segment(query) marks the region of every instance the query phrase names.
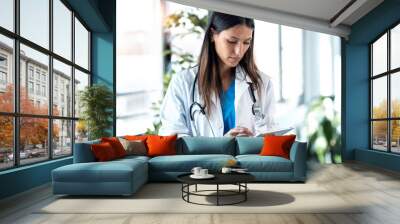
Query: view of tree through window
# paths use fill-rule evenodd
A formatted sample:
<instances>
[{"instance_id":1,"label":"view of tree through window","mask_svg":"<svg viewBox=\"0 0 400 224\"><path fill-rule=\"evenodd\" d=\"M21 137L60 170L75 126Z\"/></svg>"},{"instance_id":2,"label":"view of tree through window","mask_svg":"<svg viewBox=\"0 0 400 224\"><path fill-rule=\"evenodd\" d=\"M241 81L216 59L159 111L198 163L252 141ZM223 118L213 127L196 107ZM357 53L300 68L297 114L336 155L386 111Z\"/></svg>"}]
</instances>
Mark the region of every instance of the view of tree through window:
<instances>
[{"instance_id":1,"label":"view of tree through window","mask_svg":"<svg viewBox=\"0 0 400 224\"><path fill-rule=\"evenodd\" d=\"M0 39L0 170L6 169L72 155L75 130L79 130L79 140L87 140L86 126L75 127L79 116L79 108L73 106L79 103L79 93L84 87L89 85L90 75L89 65L90 33L86 26L62 0L20 0L19 13L13 14L17 4L12 0L0 0L0 21ZM19 26L14 31L14 21L20 21ZM13 18L19 14L21 18ZM53 15L51 19L49 15ZM75 28L75 32L71 29Z\"/></svg>"},{"instance_id":2,"label":"view of tree through window","mask_svg":"<svg viewBox=\"0 0 400 224\"><path fill-rule=\"evenodd\" d=\"M371 113L371 144L373 149L378 150L397 153L400 153L400 91L398 87L400 84L400 47L399 43L400 37L400 25L398 25L391 29L390 29L370 45L371 57Z\"/></svg>"}]
</instances>

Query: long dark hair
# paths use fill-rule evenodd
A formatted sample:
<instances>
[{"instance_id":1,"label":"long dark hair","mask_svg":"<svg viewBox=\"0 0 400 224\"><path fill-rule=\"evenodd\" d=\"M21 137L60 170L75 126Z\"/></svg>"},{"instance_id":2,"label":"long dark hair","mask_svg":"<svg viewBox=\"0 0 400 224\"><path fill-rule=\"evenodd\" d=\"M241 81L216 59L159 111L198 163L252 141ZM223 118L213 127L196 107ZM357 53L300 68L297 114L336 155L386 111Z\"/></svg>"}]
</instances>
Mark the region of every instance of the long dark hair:
<instances>
[{"instance_id":1,"label":"long dark hair","mask_svg":"<svg viewBox=\"0 0 400 224\"><path fill-rule=\"evenodd\" d=\"M217 53L215 49L214 42L212 42L212 35L213 33L211 29L218 33L237 25L245 25L253 30L251 42L249 47L240 62L238 66L241 66L247 74L253 83L253 87L259 94L262 82L253 56L254 36L254 29L255 27L253 19L216 12L212 12L210 16L208 25L207 26L199 58L198 71L197 75L198 79L199 93L204 102L207 115L209 115L212 107L212 96L219 97L222 90L222 83L219 72L220 67Z\"/></svg>"}]
</instances>

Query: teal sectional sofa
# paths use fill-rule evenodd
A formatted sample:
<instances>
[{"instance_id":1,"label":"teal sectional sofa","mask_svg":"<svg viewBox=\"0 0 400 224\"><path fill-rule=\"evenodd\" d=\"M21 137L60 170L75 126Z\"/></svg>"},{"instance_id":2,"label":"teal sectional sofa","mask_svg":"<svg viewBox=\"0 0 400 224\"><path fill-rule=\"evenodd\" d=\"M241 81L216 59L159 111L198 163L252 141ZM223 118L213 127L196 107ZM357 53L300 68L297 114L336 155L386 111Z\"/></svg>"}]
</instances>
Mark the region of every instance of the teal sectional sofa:
<instances>
[{"instance_id":1,"label":"teal sectional sofa","mask_svg":"<svg viewBox=\"0 0 400 224\"><path fill-rule=\"evenodd\" d=\"M74 163L52 170L52 185L54 194L83 195L132 195L142 186L149 181L155 182L168 181L175 181L178 175L189 172L194 167L199 166L208 169L212 172L217 172L226 164L228 160L235 159L242 168L247 168L250 173L254 175L259 182L306 182L306 143L296 142L291 147L290 160L280 157L258 155L263 145L263 138L239 137L235 138L225 137L214 138L204 137L184 137L177 140L177 155L152 157L140 156L128 156L121 159L105 162L96 162L89 145L100 142L96 141L75 144Z\"/></svg>"}]
</instances>

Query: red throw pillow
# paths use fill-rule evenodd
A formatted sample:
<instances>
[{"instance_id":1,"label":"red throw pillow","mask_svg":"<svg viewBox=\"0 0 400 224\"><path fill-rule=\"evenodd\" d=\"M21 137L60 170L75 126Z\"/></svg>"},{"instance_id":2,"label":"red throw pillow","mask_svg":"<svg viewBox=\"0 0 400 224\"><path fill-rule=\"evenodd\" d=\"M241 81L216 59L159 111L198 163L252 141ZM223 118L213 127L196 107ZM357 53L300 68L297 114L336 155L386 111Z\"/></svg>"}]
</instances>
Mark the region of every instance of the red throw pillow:
<instances>
[{"instance_id":1,"label":"red throw pillow","mask_svg":"<svg viewBox=\"0 0 400 224\"><path fill-rule=\"evenodd\" d=\"M296 136L297 135L285 135L283 136L265 136L264 139L264 144L262 149L260 153L260 155L265 156L278 156L290 159L290 151L291 147L295 140Z\"/></svg>"},{"instance_id":2,"label":"red throw pillow","mask_svg":"<svg viewBox=\"0 0 400 224\"><path fill-rule=\"evenodd\" d=\"M116 157L115 152L110 143L106 142L104 142L97 144L93 144L91 145L91 149L97 161L107 161L112 160L117 158L117 155Z\"/></svg>"},{"instance_id":3,"label":"red throw pillow","mask_svg":"<svg viewBox=\"0 0 400 224\"><path fill-rule=\"evenodd\" d=\"M106 142L110 143L110 144L114 150L117 157L118 158L125 157L126 155L126 151L123 146L120 142L118 138L114 137L103 137L102 139L101 137L101 142Z\"/></svg>"},{"instance_id":4,"label":"red throw pillow","mask_svg":"<svg viewBox=\"0 0 400 224\"><path fill-rule=\"evenodd\" d=\"M153 156L170 155L175 155L176 153L176 145L177 135L168 136L164 136L152 135L147 137L148 156L155 157Z\"/></svg>"}]
</instances>

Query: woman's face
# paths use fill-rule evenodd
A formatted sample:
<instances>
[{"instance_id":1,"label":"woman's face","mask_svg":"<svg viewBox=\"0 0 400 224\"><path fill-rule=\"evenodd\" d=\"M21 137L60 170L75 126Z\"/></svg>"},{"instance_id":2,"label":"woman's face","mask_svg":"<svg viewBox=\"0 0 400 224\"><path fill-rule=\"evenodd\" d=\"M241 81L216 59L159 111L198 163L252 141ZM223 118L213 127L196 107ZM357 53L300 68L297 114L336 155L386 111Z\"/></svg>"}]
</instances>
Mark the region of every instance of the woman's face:
<instances>
[{"instance_id":1,"label":"woman's face","mask_svg":"<svg viewBox=\"0 0 400 224\"><path fill-rule=\"evenodd\" d=\"M219 57L220 61L229 67L236 67L244 55L250 47L252 37L253 29L243 24L241 24L222 31L218 33L214 31L212 38L215 44L215 49Z\"/></svg>"}]
</instances>

